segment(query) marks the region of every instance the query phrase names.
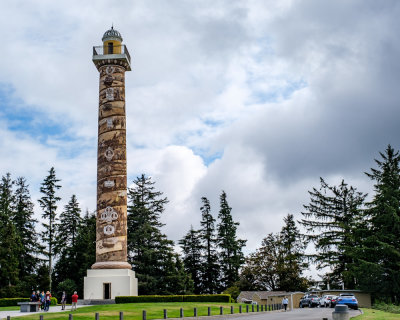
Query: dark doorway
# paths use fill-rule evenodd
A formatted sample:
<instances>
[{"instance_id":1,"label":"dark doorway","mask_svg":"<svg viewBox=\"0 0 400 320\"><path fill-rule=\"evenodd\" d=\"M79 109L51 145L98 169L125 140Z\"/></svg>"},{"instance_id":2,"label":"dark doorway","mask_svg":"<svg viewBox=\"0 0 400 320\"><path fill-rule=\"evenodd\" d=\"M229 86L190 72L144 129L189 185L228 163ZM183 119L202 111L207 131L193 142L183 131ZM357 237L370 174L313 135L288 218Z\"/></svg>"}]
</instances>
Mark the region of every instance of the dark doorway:
<instances>
[{"instance_id":1,"label":"dark doorway","mask_svg":"<svg viewBox=\"0 0 400 320\"><path fill-rule=\"evenodd\" d=\"M103 298L106 299L111 299L111 283L103 283Z\"/></svg>"},{"instance_id":2,"label":"dark doorway","mask_svg":"<svg viewBox=\"0 0 400 320\"><path fill-rule=\"evenodd\" d=\"M113 54L113 44L114 43L110 42L108 44L108 54Z\"/></svg>"}]
</instances>

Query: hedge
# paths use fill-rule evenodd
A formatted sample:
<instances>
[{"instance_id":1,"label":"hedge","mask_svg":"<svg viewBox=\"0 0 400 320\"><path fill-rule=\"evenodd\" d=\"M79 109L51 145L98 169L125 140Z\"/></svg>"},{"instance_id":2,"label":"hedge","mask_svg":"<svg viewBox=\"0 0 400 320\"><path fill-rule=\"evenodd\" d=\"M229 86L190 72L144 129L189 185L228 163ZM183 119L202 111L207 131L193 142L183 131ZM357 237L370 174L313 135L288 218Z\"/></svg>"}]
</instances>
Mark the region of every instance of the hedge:
<instances>
[{"instance_id":1,"label":"hedge","mask_svg":"<svg viewBox=\"0 0 400 320\"><path fill-rule=\"evenodd\" d=\"M154 295L132 296L117 296L114 301L118 304L125 303L133 303L156 302L227 302L227 303L231 302L231 296L228 294L209 294L205 295Z\"/></svg>"},{"instance_id":2,"label":"hedge","mask_svg":"<svg viewBox=\"0 0 400 320\"><path fill-rule=\"evenodd\" d=\"M17 306L18 306L18 302L28 302L31 300L28 298L3 298L1 299L0 300L0 307Z\"/></svg>"}]
</instances>

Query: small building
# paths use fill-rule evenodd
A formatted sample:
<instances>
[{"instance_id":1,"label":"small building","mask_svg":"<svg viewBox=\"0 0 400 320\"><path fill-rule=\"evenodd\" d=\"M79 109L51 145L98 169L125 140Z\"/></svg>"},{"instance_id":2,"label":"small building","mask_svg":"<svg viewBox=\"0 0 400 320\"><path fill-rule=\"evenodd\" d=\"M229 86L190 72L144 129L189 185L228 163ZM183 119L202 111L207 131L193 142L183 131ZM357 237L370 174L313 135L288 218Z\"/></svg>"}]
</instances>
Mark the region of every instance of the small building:
<instances>
[{"instance_id":1,"label":"small building","mask_svg":"<svg viewBox=\"0 0 400 320\"><path fill-rule=\"evenodd\" d=\"M285 296L288 298L289 302L288 308L291 309L293 304L294 308L298 307L300 299L304 296L304 292L296 292L274 291L242 291L239 295L237 299L237 303L253 303L255 302L260 305L269 305L280 304Z\"/></svg>"},{"instance_id":2,"label":"small building","mask_svg":"<svg viewBox=\"0 0 400 320\"><path fill-rule=\"evenodd\" d=\"M288 308L291 309L292 304L294 308L299 308L299 304L300 300L306 293L302 292L269 291L242 291L239 295L237 299L237 303L256 303L262 305L267 305L280 304L285 296L288 298L289 302ZM338 296L342 293L353 293L357 299L359 307L370 308L371 306L371 297L370 293L361 292L360 290L313 290L307 293L313 293L321 297L324 295L333 295Z\"/></svg>"}]
</instances>

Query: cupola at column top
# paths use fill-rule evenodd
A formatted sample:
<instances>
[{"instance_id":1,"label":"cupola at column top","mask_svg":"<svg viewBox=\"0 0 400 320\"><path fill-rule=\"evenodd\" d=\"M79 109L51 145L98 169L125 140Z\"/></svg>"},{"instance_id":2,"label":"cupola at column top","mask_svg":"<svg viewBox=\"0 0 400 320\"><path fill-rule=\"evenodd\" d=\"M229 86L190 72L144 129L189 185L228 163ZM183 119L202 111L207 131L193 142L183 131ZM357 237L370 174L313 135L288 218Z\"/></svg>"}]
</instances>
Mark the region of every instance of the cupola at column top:
<instances>
[{"instance_id":1,"label":"cupola at column top","mask_svg":"<svg viewBox=\"0 0 400 320\"><path fill-rule=\"evenodd\" d=\"M102 38L103 43L110 40L113 41L117 41L121 43L123 40L123 39L120 33L116 30L115 30L112 25L111 29L107 30L104 34Z\"/></svg>"}]
</instances>

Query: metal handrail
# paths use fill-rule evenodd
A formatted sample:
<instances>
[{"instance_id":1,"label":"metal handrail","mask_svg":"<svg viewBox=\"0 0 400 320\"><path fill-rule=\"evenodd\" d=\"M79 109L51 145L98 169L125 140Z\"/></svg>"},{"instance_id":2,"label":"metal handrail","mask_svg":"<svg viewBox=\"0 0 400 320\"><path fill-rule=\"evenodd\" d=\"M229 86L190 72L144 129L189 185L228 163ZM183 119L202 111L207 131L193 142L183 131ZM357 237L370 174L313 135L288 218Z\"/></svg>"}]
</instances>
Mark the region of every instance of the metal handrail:
<instances>
[{"instance_id":1,"label":"metal handrail","mask_svg":"<svg viewBox=\"0 0 400 320\"><path fill-rule=\"evenodd\" d=\"M93 49L93 56L103 55L116 54L124 54L126 55L129 62L130 62L131 58L128 50L126 46L125 45L121 45L119 46L113 46L112 49L113 49L112 52L110 52L108 47L106 46L94 46ZM120 53L116 53L116 51L120 51ZM117 50L117 48L119 48L122 50Z\"/></svg>"}]
</instances>

